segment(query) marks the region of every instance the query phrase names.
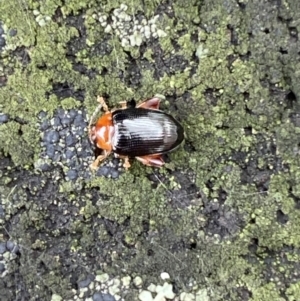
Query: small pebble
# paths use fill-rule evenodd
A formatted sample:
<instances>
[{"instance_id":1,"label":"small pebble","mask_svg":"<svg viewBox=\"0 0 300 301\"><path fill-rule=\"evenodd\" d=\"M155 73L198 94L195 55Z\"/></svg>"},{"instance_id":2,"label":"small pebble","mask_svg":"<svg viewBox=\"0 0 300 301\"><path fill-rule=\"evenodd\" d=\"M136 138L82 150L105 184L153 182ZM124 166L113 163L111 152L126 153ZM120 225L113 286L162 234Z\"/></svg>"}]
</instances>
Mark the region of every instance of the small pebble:
<instances>
[{"instance_id":1,"label":"small pebble","mask_svg":"<svg viewBox=\"0 0 300 301\"><path fill-rule=\"evenodd\" d=\"M54 145L57 152L60 152L65 149L65 143L62 141L60 141L60 143L55 145L54 143Z\"/></svg>"},{"instance_id":2,"label":"small pebble","mask_svg":"<svg viewBox=\"0 0 300 301\"><path fill-rule=\"evenodd\" d=\"M76 143L77 142L75 137L71 134L70 134L66 136L66 141L65 139L67 147L74 146Z\"/></svg>"},{"instance_id":3,"label":"small pebble","mask_svg":"<svg viewBox=\"0 0 300 301\"><path fill-rule=\"evenodd\" d=\"M150 29L152 33L156 32L156 25L155 24L151 24L151 25Z\"/></svg>"},{"instance_id":4,"label":"small pebble","mask_svg":"<svg viewBox=\"0 0 300 301\"><path fill-rule=\"evenodd\" d=\"M6 42L4 38L2 37L0 37L0 47L4 47L6 44Z\"/></svg>"},{"instance_id":5,"label":"small pebble","mask_svg":"<svg viewBox=\"0 0 300 301\"><path fill-rule=\"evenodd\" d=\"M11 31L10 29L8 33L10 37L12 37L16 35L17 34L17 30L13 29L11 29Z\"/></svg>"},{"instance_id":6,"label":"small pebble","mask_svg":"<svg viewBox=\"0 0 300 301\"><path fill-rule=\"evenodd\" d=\"M3 273L5 270L5 265L2 263L0 263L0 273Z\"/></svg>"},{"instance_id":7,"label":"small pebble","mask_svg":"<svg viewBox=\"0 0 300 301\"><path fill-rule=\"evenodd\" d=\"M112 162L114 166L118 166L118 165L120 161L121 160L117 158L113 158L112 161Z\"/></svg>"},{"instance_id":8,"label":"small pebble","mask_svg":"<svg viewBox=\"0 0 300 301\"><path fill-rule=\"evenodd\" d=\"M0 124L6 123L9 119L8 115L6 114L1 114L0 112Z\"/></svg>"},{"instance_id":9,"label":"small pebble","mask_svg":"<svg viewBox=\"0 0 300 301\"><path fill-rule=\"evenodd\" d=\"M78 178L78 174L76 170L71 170L72 169L68 170L68 171L66 175L68 178L68 179L73 180L77 179Z\"/></svg>"},{"instance_id":10,"label":"small pebble","mask_svg":"<svg viewBox=\"0 0 300 301\"><path fill-rule=\"evenodd\" d=\"M57 116L60 118L64 117L66 115L66 111L62 108L58 108L56 112Z\"/></svg>"},{"instance_id":11,"label":"small pebble","mask_svg":"<svg viewBox=\"0 0 300 301\"><path fill-rule=\"evenodd\" d=\"M109 275L106 273L98 275L95 277L95 279L96 281L102 283L104 283L108 281L109 279Z\"/></svg>"},{"instance_id":12,"label":"small pebble","mask_svg":"<svg viewBox=\"0 0 300 301\"><path fill-rule=\"evenodd\" d=\"M51 301L62 301L63 300L61 296L57 294L53 294L51 297Z\"/></svg>"},{"instance_id":13,"label":"small pebble","mask_svg":"<svg viewBox=\"0 0 300 301\"><path fill-rule=\"evenodd\" d=\"M194 301L195 299L194 294L188 293L183 292L183 293L180 294L180 301Z\"/></svg>"},{"instance_id":14,"label":"small pebble","mask_svg":"<svg viewBox=\"0 0 300 301\"><path fill-rule=\"evenodd\" d=\"M131 277L130 276L126 276L121 279L121 280L124 287L128 287L129 286L131 281Z\"/></svg>"},{"instance_id":15,"label":"small pebble","mask_svg":"<svg viewBox=\"0 0 300 301\"><path fill-rule=\"evenodd\" d=\"M60 127L61 126L61 122L59 117L57 116L55 116L55 117L51 119L51 125L55 127Z\"/></svg>"},{"instance_id":16,"label":"small pebble","mask_svg":"<svg viewBox=\"0 0 300 301\"><path fill-rule=\"evenodd\" d=\"M170 279L170 275L168 273L164 272L163 273L162 272L160 276L162 280L165 280Z\"/></svg>"},{"instance_id":17,"label":"small pebble","mask_svg":"<svg viewBox=\"0 0 300 301\"><path fill-rule=\"evenodd\" d=\"M15 253L19 251L19 247L12 241L7 241L6 246L7 250L11 251L9 252L13 252Z\"/></svg>"},{"instance_id":18,"label":"small pebble","mask_svg":"<svg viewBox=\"0 0 300 301\"><path fill-rule=\"evenodd\" d=\"M51 165L48 164L48 163L44 163L40 165L39 168L40 170L46 172L46 171L50 171L51 169Z\"/></svg>"},{"instance_id":19,"label":"small pebble","mask_svg":"<svg viewBox=\"0 0 300 301\"><path fill-rule=\"evenodd\" d=\"M80 288L84 288L88 286L92 281L92 279L88 278L85 279L78 282L78 287Z\"/></svg>"},{"instance_id":20,"label":"small pebble","mask_svg":"<svg viewBox=\"0 0 300 301\"><path fill-rule=\"evenodd\" d=\"M74 150L68 149L67 149L65 153L65 155L66 159L70 160L72 158L76 155L76 152Z\"/></svg>"},{"instance_id":21,"label":"small pebble","mask_svg":"<svg viewBox=\"0 0 300 301\"><path fill-rule=\"evenodd\" d=\"M120 9L124 11L127 11L128 7L126 4L122 3L120 6Z\"/></svg>"},{"instance_id":22,"label":"small pebble","mask_svg":"<svg viewBox=\"0 0 300 301\"><path fill-rule=\"evenodd\" d=\"M78 113L75 109L71 109L68 113L69 115L72 120L76 117Z\"/></svg>"},{"instance_id":23,"label":"small pebble","mask_svg":"<svg viewBox=\"0 0 300 301\"><path fill-rule=\"evenodd\" d=\"M209 301L210 299L210 297L209 297L206 289L200 289L200 290L196 292L196 297L195 301Z\"/></svg>"},{"instance_id":24,"label":"small pebble","mask_svg":"<svg viewBox=\"0 0 300 301\"><path fill-rule=\"evenodd\" d=\"M84 123L84 120L82 114L79 114L75 117L73 125L74 124L76 126L82 126L82 123Z\"/></svg>"},{"instance_id":25,"label":"small pebble","mask_svg":"<svg viewBox=\"0 0 300 301\"><path fill-rule=\"evenodd\" d=\"M47 142L52 143L57 142L59 139L59 135L57 131L51 130L49 131L44 133L44 138Z\"/></svg>"},{"instance_id":26,"label":"small pebble","mask_svg":"<svg viewBox=\"0 0 300 301\"><path fill-rule=\"evenodd\" d=\"M0 205L0 217L4 217L5 213L2 205ZM0 199L0 201L1 201L1 200Z\"/></svg>"},{"instance_id":27,"label":"small pebble","mask_svg":"<svg viewBox=\"0 0 300 301\"><path fill-rule=\"evenodd\" d=\"M38 117L39 119L43 119L47 117L47 113L43 111L41 111L40 113L39 111Z\"/></svg>"},{"instance_id":28,"label":"small pebble","mask_svg":"<svg viewBox=\"0 0 300 301\"><path fill-rule=\"evenodd\" d=\"M60 138L61 137L63 137L69 134L70 133L70 129L67 127L68 128L64 128L59 131Z\"/></svg>"},{"instance_id":29,"label":"small pebble","mask_svg":"<svg viewBox=\"0 0 300 301\"><path fill-rule=\"evenodd\" d=\"M94 294L92 298L93 301L116 301L116 300L112 295L98 292Z\"/></svg>"},{"instance_id":30,"label":"small pebble","mask_svg":"<svg viewBox=\"0 0 300 301\"><path fill-rule=\"evenodd\" d=\"M162 30L158 29L157 32L156 31L158 37L165 37L168 35Z\"/></svg>"},{"instance_id":31,"label":"small pebble","mask_svg":"<svg viewBox=\"0 0 300 301\"><path fill-rule=\"evenodd\" d=\"M1 242L0 245L0 254L2 254L6 252L6 243L5 242Z\"/></svg>"},{"instance_id":32,"label":"small pebble","mask_svg":"<svg viewBox=\"0 0 300 301\"><path fill-rule=\"evenodd\" d=\"M118 178L119 177L119 173L118 170L112 169L111 173L111 177L114 179Z\"/></svg>"},{"instance_id":33,"label":"small pebble","mask_svg":"<svg viewBox=\"0 0 300 301\"><path fill-rule=\"evenodd\" d=\"M101 166L100 169L99 167L96 173L97 176L106 176L104 177L108 176L109 172L109 167L105 166Z\"/></svg>"},{"instance_id":34,"label":"small pebble","mask_svg":"<svg viewBox=\"0 0 300 301\"><path fill-rule=\"evenodd\" d=\"M71 159L68 163L68 165L70 168L71 169L77 170L78 173L78 163L75 157L74 157L72 161Z\"/></svg>"},{"instance_id":35,"label":"small pebble","mask_svg":"<svg viewBox=\"0 0 300 301\"><path fill-rule=\"evenodd\" d=\"M126 47L127 46L130 44L128 39L126 38L122 38L121 43L122 47Z\"/></svg>"},{"instance_id":36,"label":"small pebble","mask_svg":"<svg viewBox=\"0 0 300 301\"><path fill-rule=\"evenodd\" d=\"M153 301L153 299L152 295L149 291L145 291L145 290L141 292L138 297L140 301Z\"/></svg>"},{"instance_id":37,"label":"small pebble","mask_svg":"<svg viewBox=\"0 0 300 301\"><path fill-rule=\"evenodd\" d=\"M65 116L61 118L61 124L64 126L71 124L73 120L72 118L68 116Z\"/></svg>"},{"instance_id":38,"label":"small pebble","mask_svg":"<svg viewBox=\"0 0 300 301\"><path fill-rule=\"evenodd\" d=\"M148 25L144 27L144 34L147 40L148 39L149 39L151 35L150 27Z\"/></svg>"},{"instance_id":39,"label":"small pebble","mask_svg":"<svg viewBox=\"0 0 300 301\"><path fill-rule=\"evenodd\" d=\"M108 290L111 295L115 295L119 293L120 292L120 288L119 285L115 284L111 286L108 288Z\"/></svg>"},{"instance_id":40,"label":"small pebble","mask_svg":"<svg viewBox=\"0 0 300 301\"><path fill-rule=\"evenodd\" d=\"M47 130L48 129L50 125L48 120L44 120L40 125L40 130L43 131Z\"/></svg>"},{"instance_id":41,"label":"small pebble","mask_svg":"<svg viewBox=\"0 0 300 301\"><path fill-rule=\"evenodd\" d=\"M176 296L175 295L173 291L173 286L170 284L166 282L165 282L163 286L160 286L160 285L156 287L156 292L160 295L164 296L165 298L172 299Z\"/></svg>"},{"instance_id":42,"label":"small pebble","mask_svg":"<svg viewBox=\"0 0 300 301\"><path fill-rule=\"evenodd\" d=\"M133 48L135 45L135 39L133 35L132 35L129 37L130 40L130 44Z\"/></svg>"},{"instance_id":43,"label":"small pebble","mask_svg":"<svg viewBox=\"0 0 300 301\"><path fill-rule=\"evenodd\" d=\"M154 301L166 301L166 298L161 294L160 294L156 295L156 297L154 299Z\"/></svg>"},{"instance_id":44,"label":"small pebble","mask_svg":"<svg viewBox=\"0 0 300 301\"><path fill-rule=\"evenodd\" d=\"M82 126L75 131L77 131L77 135L79 136L83 136L85 133L85 128L82 124Z\"/></svg>"},{"instance_id":45,"label":"small pebble","mask_svg":"<svg viewBox=\"0 0 300 301\"><path fill-rule=\"evenodd\" d=\"M156 291L156 285L152 283L147 287L147 290L153 293L157 292Z\"/></svg>"},{"instance_id":46,"label":"small pebble","mask_svg":"<svg viewBox=\"0 0 300 301\"><path fill-rule=\"evenodd\" d=\"M55 149L54 145L50 144L48 145L47 146L46 150L46 154L49 158L53 158L55 153Z\"/></svg>"},{"instance_id":47,"label":"small pebble","mask_svg":"<svg viewBox=\"0 0 300 301\"><path fill-rule=\"evenodd\" d=\"M133 282L135 286L140 287L142 285L143 281L141 277L138 276L134 278Z\"/></svg>"},{"instance_id":48,"label":"small pebble","mask_svg":"<svg viewBox=\"0 0 300 301\"><path fill-rule=\"evenodd\" d=\"M127 15L125 19L126 22L130 22L132 19L133 18L129 15Z\"/></svg>"},{"instance_id":49,"label":"small pebble","mask_svg":"<svg viewBox=\"0 0 300 301\"><path fill-rule=\"evenodd\" d=\"M106 33L110 33L112 30L111 24L110 26L109 24L105 27L104 32Z\"/></svg>"}]
</instances>

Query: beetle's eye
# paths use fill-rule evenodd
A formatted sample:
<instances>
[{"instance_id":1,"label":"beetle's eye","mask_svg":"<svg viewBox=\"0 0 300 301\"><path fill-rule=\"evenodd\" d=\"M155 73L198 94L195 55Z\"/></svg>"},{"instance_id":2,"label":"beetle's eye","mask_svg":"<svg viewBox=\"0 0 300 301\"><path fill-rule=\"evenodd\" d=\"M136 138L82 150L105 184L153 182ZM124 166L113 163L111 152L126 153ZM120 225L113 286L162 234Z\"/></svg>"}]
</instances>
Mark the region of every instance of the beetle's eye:
<instances>
[{"instance_id":1,"label":"beetle's eye","mask_svg":"<svg viewBox=\"0 0 300 301\"><path fill-rule=\"evenodd\" d=\"M136 101L133 99L127 102L127 106L130 107L135 108L136 106Z\"/></svg>"}]
</instances>

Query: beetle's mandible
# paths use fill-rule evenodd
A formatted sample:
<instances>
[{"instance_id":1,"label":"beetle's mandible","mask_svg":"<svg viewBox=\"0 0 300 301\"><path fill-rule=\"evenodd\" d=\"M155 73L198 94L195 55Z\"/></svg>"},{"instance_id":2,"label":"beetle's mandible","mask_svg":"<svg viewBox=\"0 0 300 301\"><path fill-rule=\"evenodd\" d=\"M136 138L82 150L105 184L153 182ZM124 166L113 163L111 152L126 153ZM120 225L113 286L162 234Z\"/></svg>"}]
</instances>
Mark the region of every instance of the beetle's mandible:
<instances>
[{"instance_id":1,"label":"beetle's mandible","mask_svg":"<svg viewBox=\"0 0 300 301\"><path fill-rule=\"evenodd\" d=\"M102 150L102 154L98 156L91 166L95 170L101 162L114 152L115 157L124 159L124 166L127 170L130 166L129 158L135 158L147 166L162 167L165 163L162 158L162 155L175 149L181 144L184 139L184 130L181 124L170 115L159 110L160 98L156 97L147 100L133 106L127 106L127 102L121 102L121 108L110 110L102 97L98 97L99 106L91 118L89 126L89 137L92 143L98 148ZM100 118L96 118L102 108L105 112Z\"/></svg>"}]
</instances>

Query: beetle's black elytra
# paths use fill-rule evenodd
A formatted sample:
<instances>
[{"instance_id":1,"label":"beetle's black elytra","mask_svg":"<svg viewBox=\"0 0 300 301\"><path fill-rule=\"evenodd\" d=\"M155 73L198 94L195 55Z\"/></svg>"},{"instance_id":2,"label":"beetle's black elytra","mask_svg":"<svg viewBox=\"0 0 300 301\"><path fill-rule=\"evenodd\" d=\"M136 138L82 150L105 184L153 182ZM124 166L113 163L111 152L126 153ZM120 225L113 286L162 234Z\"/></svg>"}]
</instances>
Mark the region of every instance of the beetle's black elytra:
<instances>
[{"instance_id":1,"label":"beetle's black elytra","mask_svg":"<svg viewBox=\"0 0 300 301\"><path fill-rule=\"evenodd\" d=\"M113 146L113 151L124 156L134 157L145 156L155 154L163 154L172 151L180 145L184 138L184 130L180 123L170 115L158 110L130 107L123 110L117 110L112 113L113 123L115 128Z\"/></svg>"}]
</instances>

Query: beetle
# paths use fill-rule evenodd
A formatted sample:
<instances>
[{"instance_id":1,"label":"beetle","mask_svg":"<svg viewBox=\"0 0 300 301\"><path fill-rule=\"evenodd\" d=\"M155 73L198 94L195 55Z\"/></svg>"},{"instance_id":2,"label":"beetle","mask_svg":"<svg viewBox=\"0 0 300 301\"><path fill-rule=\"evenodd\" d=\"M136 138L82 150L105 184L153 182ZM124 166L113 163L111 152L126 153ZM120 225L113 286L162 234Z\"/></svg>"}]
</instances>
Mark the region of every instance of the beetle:
<instances>
[{"instance_id":1,"label":"beetle","mask_svg":"<svg viewBox=\"0 0 300 301\"><path fill-rule=\"evenodd\" d=\"M109 110L104 98L98 96L97 100L99 105L92 116L89 125L89 139L96 147L102 150L102 152L91 165L91 169L96 169L101 161L105 160L113 152L115 157L124 159L123 167L127 170L131 166L128 158L135 158L146 166L162 167L165 163L161 156L176 149L184 141L184 130L181 124L175 118L159 109L160 101L159 97L154 97L138 104L132 103L128 106L126 101L120 103L122 108ZM96 118L102 108L104 113L100 118Z\"/></svg>"}]
</instances>

